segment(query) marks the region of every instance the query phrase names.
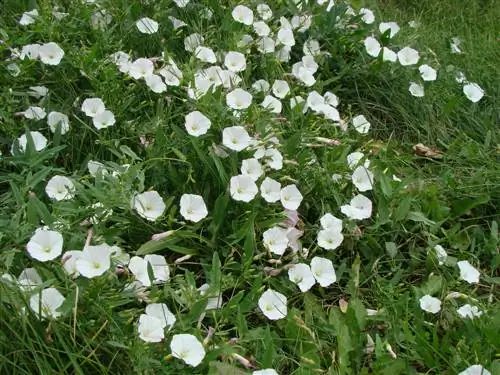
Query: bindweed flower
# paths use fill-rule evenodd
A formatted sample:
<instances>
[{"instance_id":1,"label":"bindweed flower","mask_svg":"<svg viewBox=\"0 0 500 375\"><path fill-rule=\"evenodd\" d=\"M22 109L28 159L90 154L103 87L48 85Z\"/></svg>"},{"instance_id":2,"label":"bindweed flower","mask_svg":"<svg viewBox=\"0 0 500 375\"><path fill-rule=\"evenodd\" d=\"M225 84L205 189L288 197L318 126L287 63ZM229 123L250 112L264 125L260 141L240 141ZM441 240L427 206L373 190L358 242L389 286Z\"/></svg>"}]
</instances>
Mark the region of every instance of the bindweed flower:
<instances>
[{"instance_id":1,"label":"bindweed flower","mask_svg":"<svg viewBox=\"0 0 500 375\"><path fill-rule=\"evenodd\" d=\"M458 374L459 375L492 375L490 371L486 370L482 365L472 365L463 371Z\"/></svg>"},{"instance_id":2,"label":"bindweed flower","mask_svg":"<svg viewBox=\"0 0 500 375\"><path fill-rule=\"evenodd\" d=\"M172 16L170 16L168 17L171 22L172 22L173 28L175 30L176 30L182 27L183 27L188 25L183 21Z\"/></svg>"},{"instance_id":3,"label":"bindweed flower","mask_svg":"<svg viewBox=\"0 0 500 375\"><path fill-rule=\"evenodd\" d=\"M164 78L165 82L168 86L179 86L181 81L183 77L183 74L173 59L169 58L168 63L161 69L157 72Z\"/></svg>"},{"instance_id":4,"label":"bindweed flower","mask_svg":"<svg viewBox=\"0 0 500 375\"><path fill-rule=\"evenodd\" d=\"M240 72L245 70L246 68L246 60L245 55L239 52L238 52L231 51L226 54L224 61L224 65L231 71L236 72Z\"/></svg>"},{"instance_id":5,"label":"bindweed flower","mask_svg":"<svg viewBox=\"0 0 500 375\"><path fill-rule=\"evenodd\" d=\"M210 129L211 125L211 121L204 115L198 111L193 111L185 116L185 127L189 135L193 136L198 137L207 133L208 129Z\"/></svg>"},{"instance_id":6,"label":"bindweed flower","mask_svg":"<svg viewBox=\"0 0 500 375\"><path fill-rule=\"evenodd\" d=\"M358 166L360 162L364 157L365 155L361 152L356 151L348 155L346 159L347 159L347 164L350 169L354 169ZM365 168L368 168L370 164L369 160L365 160L364 164L363 164Z\"/></svg>"},{"instance_id":7,"label":"bindweed flower","mask_svg":"<svg viewBox=\"0 0 500 375\"><path fill-rule=\"evenodd\" d=\"M361 192L372 190L373 186L373 180L374 176L372 172L368 170L365 166L358 166L353 172L352 177L352 181L356 188Z\"/></svg>"},{"instance_id":8,"label":"bindweed flower","mask_svg":"<svg viewBox=\"0 0 500 375\"><path fill-rule=\"evenodd\" d=\"M288 275L290 280L296 284L302 292L308 291L316 282L316 281L309 265L303 263L299 263L293 265L288 271Z\"/></svg>"},{"instance_id":9,"label":"bindweed flower","mask_svg":"<svg viewBox=\"0 0 500 375\"><path fill-rule=\"evenodd\" d=\"M247 109L251 105L252 101L252 95L246 91L240 88L237 88L230 92L226 96L226 104L232 109L236 110L240 110Z\"/></svg>"},{"instance_id":10,"label":"bindweed flower","mask_svg":"<svg viewBox=\"0 0 500 375\"><path fill-rule=\"evenodd\" d=\"M253 15L253 11L249 8L243 5L237 5L233 10L231 14L232 14L233 19L237 22L241 23L248 26L252 25L254 17Z\"/></svg>"},{"instance_id":11,"label":"bindweed flower","mask_svg":"<svg viewBox=\"0 0 500 375\"><path fill-rule=\"evenodd\" d=\"M138 327L139 338L144 341L152 343L161 342L164 338L164 328L162 320L155 316L145 314L141 314L139 318L139 322Z\"/></svg>"},{"instance_id":12,"label":"bindweed flower","mask_svg":"<svg viewBox=\"0 0 500 375\"><path fill-rule=\"evenodd\" d=\"M371 125L363 115L358 115L352 119L352 122L355 129L358 133L364 134L368 133L369 130Z\"/></svg>"},{"instance_id":13,"label":"bindweed flower","mask_svg":"<svg viewBox=\"0 0 500 375\"><path fill-rule=\"evenodd\" d=\"M256 10L259 16L262 20L266 21L272 18L273 17L273 13L269 5L265 4L266 3L262 3L257 5Z\"/></svg>"},{"instance_id":14,"label":"bindweed flower","mask_svg":"<svg viewBox=\"0 0 500 375\"><path fill-rule=\"evenodd\" d=\"M193 33L184 39L184 42L185 50L189 52L194 52L198 46L199 46L203 45L204 41L204 39L201 35L197 33Z\"/></svg>"},{"instance_id":15,"label":"bindweed flower","mask_svg":"<svg viewBox=\"0 0 500 375\"><path fill-rule=\"evenodd\" d=\"M484 95L484 91L478 84L474 83L468 83L463 86L463 91L465 95L471 102L476 103L480 101Z\"/></svg>"},{"instance_id":16,"label":"bindweed flower","mask_svg":"<svg viewBox=\"0 0 500 375\"><path fill-rule=\"evenodd\" d=\"M480 272L469 263L469 261L460 261L456 263L459 268L460 272L460 278L466 281L470 284L477 283L479 283Z\"/></svg>"},{"instance_id":17,"label":"bindweed flower","mask_svg":"<svg viewBox=\"0 0 500 375\"><path fill-rule=\"evenodd\" d=\"M46 96L49 90L44 86L30 86L29 88L28 95L33 97L36 98L42 98Z\"/></svg>"},{"instance_id":18,"label":"bindweed flower","mask_svg":"<svg viewBox=\"0 0 500 375\"><path fill-rule=\"evenodd\" d=\"M217 59L213 50L210 48L202 46L197 46L194 52L195 57L199 59L199 60L203 62L212 63L212 64L217 62Z\"/></svg>"},{"instance_id":19,"label":"bindweed flower","mask_svg":"<svg viewBox=\"0 0 500 375\"><path fill-rule=\"evenodd\" d=\"M280 194L280 199L283 207L289 210L297 210L299 207L303 199L302 195L294 183L290 185L288 185L281 189Z\"/></svg>"},{"instance_id":20,"label":"bindweed flower","mask_svg":"<svg viewBox=\"0 0 500 375\"><path fill-rule=\"evenodd\" d=\"M102 111L104 112L98 114L92 118L94 127L99 130L109 127L114 125L116 121L114 115L111 111L107 110Z\"/></svg>"},{"instance_id":21,"label":"bindweed flower","mask_svg":"<svg viewBox=\"0 0 500 375\"><path fill-rule=\"evenodd\" d=\"M453 37L451 43L450 41L451 52L454 53L458 54L462 53L460 46L461 41L460 40L458 37Z\"/></svg>"},{"instance_id":22,"label":"bindweed flower","mask_svg":"<svg viewBox=\"0 0 500 375\"><path fill-rule=\"evenodd\" d=\"M274 203L280 200L281 184L277 181L271 178L266 177L261 184L260 189L261 194L265 201L269 203Z\"/></svg>"},{"instance_id":23,"label":"bindweed flower","mask_svg":"<svg viewBox=\"0 0 500 375\"><path fill-rule=\"evenodd\" d=\"M87 168L88 168L90 174L94 177L95 177L100 174L104 175L108 173L107 169L106 169L105 165L97 161L90 160L87 164Z\"/></svg>"},{"instance_id":24,"label":"bindweed flower","mask_svg":"<svg viewBox=\"0 0 500 375\"><path fill-rule=\"evenodd\" d=\"M390 29L389 38L393 38L400 30L400 29L399 25L395 22L381 22L379 25L379 30L381 34L384 34L388 29L389 31Z\"/></svg>"},{"instance_id":25,"label":"bindweed flower","mask_svg":"<svg viewBox=\"0 0 500 375\"><path fill-rule=\"evenodd\" d=\"M289 241L287 235L287 230L276 226L266 230L263 234L263 242L265 246L268 250L274 254L282 256L289 245Z\"/></svg>"},{"instance_id":26,"label":"bindweed flower","mask_svg":"<svg viewBox=\"0 0 500 375\"><path fill-rule=\"evenodd\" d=\"M144 79L146 84L153 92L158 93L162 93L166 91L167 89L167 85L165 84L160 76L156 74L149 74L151 75L147 75Z\"/></svg>"},{"instance_id":27,"label":"bindweed flower","mask_svg":"<svg viewBox=\"0 0 500 375\"><path fill-rule=\"evenodd\" d=\"M344 237L340 231L336 228L323 229L318 232L317 241L319 246L324 249L329 250L333 250L339 247L343 241Z\"/></svg>"},{"instance_id":28,"label":"bindweed flower","mask_svg":"<svg viewBox=\"0 0 500 375\"><path fill-rule=\"evenodd\" d=\"M267 36L266 36L259 38L257 42L257 50L263 54L270 53L274 53L275 51L276 45L273 39Z\"/></svg>"},{"instance_id":29,"label":"bindweed flower","mask_svg":"<svg viewBox=\"0 0 500 375\"><path fill-rule=\"evenodd\" d=\"M190 0L174 0L175 3L178 7L183 8L187 6Z\"/></svg>"},{"instance_id":30,"label":"bindweed flower","mask_svg":"<svg viewBox=\"0 0 500 375\"><path fill-rule=\"evenodd\" d=\"M208 211L202 196L190 194L183 194L180 200L180 212L183 217L187 220L197 223L208 215Z\"/></svg>"},{"instance_id":31,"label":"bindweed flower","mask_svg":"<svg viewBox=\"0 0 500 375\"><path fill-rule=\"evenodd\" d=\"M268 110L273 113L281 113L282 109L282 103L271 95L266 95L262 103L261 104L262 107Z\"/></svg>"},{"instance_id":32,"label":"bindweed flower","mask_svg":"<svg viewBox=\"0 0 500 375\"><path fill-rule=\"evenodd\" d=\"M43 283L42 279L35 268L25 268L20 274L17 281L20 288L24 291L30 291L34 289L39 285Z\"/></svg>"},{"instance_id":33,"label":"bindweed flower","mask_svg":"<svg viewBox=\"0 0 500 375\"><path fill-rule=\"evenodd\" d=\"M201 342L194 336L190 334L178 334L174 335L170 344L170 347L173 357L180 359L189 365L195 367L199 365L203 360L205 356L205 350Z\"/></svg>"},{"instance_id":34,"label":"bindweed flower","mask_svg":"<svg viewBox=\"0 0 500 375\"><path fill-rule=\"evenodd\" d=\"M409 92L410 92L412 96L417 97L424 97L425 93L424 90L424 86L421 84L416 83L414 82L410 82L409 88Z\"/></svg>"},{"instance_id":35,"label":"bindweed flower","mask_svg":"<svg viewBox=\"0 0 500 375\"><path fill-rule=\"evenodd\" d=\"M473 319L477 317L480 317L483 313L483 312L479 310L477 306L471 306L470 304L466 304L458 309L457 308L457 313L463 318Z\"/></svg>"},{"instance_id":36,"label":"bindweed flower","mask_svg":"<svg viewBox=\"0 0 500 375\"><path fill-rule=\"evenodd\" d=\"M435 314L439 312L441 309L441 301L438 299L429 295L425 295L419 299L419 301L421 309L427 312Z\"/></svg>"},{"instance_id":37,"label":"bindweed flower","mask_svg":"<svg viewBox=\"0 0 500 375\"><path fill-rule=\"evenodd\" d=\"M154 303L148 305L145 310L145 315L152 316L160 320L162 328L170 327L174 325L176 321L176 317L169 309L166 304L162 303Z\"/></svg>"},{"instance_id":38,"label":"bindweed flower","mask_svg":"<svg viewBox=\"0 0 500 375\"><path fill-rule=\"evenodd\" d=\"M111 253L110 246L106 244L102 244L95 246L86 246L81 253L76 261L76 270L83 276L87 278L92 278L103 275L110 267L111 265Z\"/></svg>"},{"instance_id":39,"label":"bindweed flower","mask_svg":"<svg viewBox=\"0 0 500 375\"><path fill-rule=\"evenodd\" d=\"M257 35L262 37L267 36L270 34L271 30L267 24L263 21L256 21L258 22L254 22L253 25L254 31Z\"/></svg>"},{"instance_id":40,"label":"bindweed flower","mask_svg":"<svg viewBox=\"0 0 500 375\"><path fill-rule=\"evenodd\" d=\"M373 37L368 37L364 40L364 44L367 54L373 57L378 57L379 54L381 50L381 46L379 42Z\"/></svg>"},{"instance_id":41,"label":"bindweed flower","mask_svg":"<svg viewBox=\"0 0 500 375\"><path fill-rule=\"evenodd\" d=\"M72 180L64 176L56 175L51 178L48 182L45 189L46 194L52 199L59 201L64 200L68 200L72 199L75 195L75 186Z\"/></svg>"},{"instance_id":42,"label":"bindweed flower","mask_svg":"<svg viewBox=\"0 0 500 375\"><path fill-rule=\"evenodd\" d=\"M282 294L269 288L260 296L258 303L259 308L266 317L271 320L277 320L285 318L287 315L287 298Z\"/></svg>"},{"instance_id":43,"label":"bindweed flower","mask_svg":"<svg viewBox=\"0 0 500 375\"><path fill-rule=\"evenodd\" d=\"M20 53L20 58L24 60L27 56L29 60L35 60L39 58L40 49L41 45L39 44L29 44L24 46L23 46Z\"/></svg>"},{"instance_id":44,"label":"bindweed flower","mask_svg":"<svg viewBox=\"0 0 500 375\"><path fill-rule=\"evenodd\" d=\"M375 20L374 12L367 8L361 8L359 12L360 16L361 14L362 16L361 20L367 24L372 24Z\"/></svg>"},{"instance_id":45,"label":"bindweed flower","mask_svg":"<svg viewBox=\"0 0 500 375\"><path fill-rule=\"evenodd\" d=\"M372 211L372 203L370 199L361 194L359 194L352 199L351 198L350 204L341 206L341 212L348 217L355 220L361 220L366 219L371 217Z\"/></svg>"},{"instance_id":46,"label":"bindweed flower","mask_svg":"<svg viewBox=\"0 0 500 375\"><path fill-rule=\"evenodd\" d=\"M396 62L397 60L397 54L393 51L390 49L386 47L383 47L382 52L382 57L383 61Z\"/></svg>"},{"instance_id":47,"label":"bindweed flower","mask_svg":"<svg viewBox=\"0 0 500 375\"><path fill-rule=\"evenodd\" d=\"M49 42L40 46L39 51L39 57L42 63L54 66L59 64L64 56L64 51L57 44L53 42Z\"/></svg>"},{"instance_id":48,"label":"bindweed flower","mask_svg":"<svg viewBox=\"0 0 500 375\"><path fill-rule=\"evenodd\" d=\"M140 216L150 221L154 221L164 214L163 213L166 207L164 202L161 196L157 192L153 190L154 191L148 191L141 194L137 194L133 199L133 206L134 208Z\"/></svg>"},{"instance_id":49,"label":"bindweed flower","mask_svg":"<svg viewBox=\"0 0 500 375\"><path fill-rule=\"evenodd\" d=\"M435 81L437 78L437 71L428 65L427 64L423 64L418 68L422 78L425 81Z\"/></svg>"},{"instance_id":50,"label":"bindweed flower","mask_svg":"<svg viewBox=\"0 0 500 375\"><path fill-rule=\"evenodd\" d=\"M257 158L251 158L250 159L246 159L242 161L241 170L241 174L250 176L254 181L257 181L263 173L263 170L261 165Z\"/></svg>"},{"instance_id":51,"label":"bindweed flower","mask_svg":"<svg viewBox=\"0 0 500 375\"><path fill-rule=\"evenodd\" d=\"M445 263L448 256L448 255L445 249L440 245L435 245L434 247L434 251L435 250L438 262L439 265L443 265Z\"/></svg>"},{"instance_id":52,"label":"bindweed flower","mask_svg":"<svg viewBox=\"0 0 500 375\"><path fill-rule=\"evenodd\" d=\"M247 148L250 144L251 139L248 133L244 127L240 126L234 126L230 127L226 127L223 131L223 145L234 151L241 151Z\"/></svg>"},{"instance_id":53,"label":"bindweed flower","mask_svg":"<svg viewBox=\"0 0 500 375\"><path fill-rule=\"evenodd\" d=\"M141 79L153 74L154 70L154 65L152 61L148 59L144 58L138 58L128 66L128 74L135 79Z\"/></svg>"},{"instance_id":54,"label":"bindweed flower","mask_svg":"<svg viewBox=\"0 0 500 375\"><path fill-rule=\"evenodd\" d=\"M62 113L53 111L49 113L47 118L47 122L52 133L56 133L57 126L60 126L60 130L61 134L62 135L66 134L69 130L69 120L68 116Z\"/></svg>"},{"instance_id":55,"label":"bindweed flower","mask_svg":"<svg viewBox=\"0 0 500 375\"><path fill-rule=\"evenodd\" d=\"M109 13L104 9L101 9L94 12L91 17L91 24L92 28L97 29L103 30L111 23L113 18L111 14Z\"/></svg>"},{"instance_id":56,"label":"bindweed flower","mask_svg":"<svg viewBox=\"0 0 500 375\"><path fill-rule=\"evenodd\" d=\"M144 34L153 34L157 32L159 27L159 24L155 21L154 20L147 17L145 17L140 19L136 22L136 26L139 31L140 32Z\"/></svg>"},{"instance_id":57,"label":"bindweed flower","mask_svg":"<svg viewBox=\"0 0 500 375\"><path fill-rule=\"evenodd\" d=\"M70 250L72 251L67 251L63 254L62 259L62 263L65 270L70 276L75 277L79 276L79 273L77 268L76 265L77 260L81 257L82 253L82 251L74 250Z\"/></svg>"},{"instance_id":58,"label":"bindweed flower","mask_svg":"<svg viewBox=\"0 0 500 375\"><path fill-rule=\"evenodd\" d=\"M30 297L29 303L30 307L39 317L47 319L56 319L63 314L57 310L61 307L65 300L64 296L55 288L47 288L36 294Z\"/></svg>"},{"instance_id":59,"label":"bindweed flower","mask_svg":"<svg viewBox=\"0 0 500 375\"><path fill-rule=\"evenodd\" d=\"M288 28L283 28L282 26L278 32L277 36L277 40L283 44L283 45L291 47L295 45L295 40L293 32L293 30Z\"/></svg>"},{"instance_id":60,"label":"bindweed flower","mask_svg":"<svg viewBox=\"0 0 500 375\"><path fill-rule=\"evenodd\" d=\"M151 280L149 276L148 269L148 262L153 272L153 281L155 284L165 282L169 280L170 272L166 260L163 256L152 254L154 255L147 255L143 258L137 256L131 257L128 267L135 277L137 281L141 282L144 286L148 287L151 286Z\"/></svg>"},{"instance_id":61,"label":"bindweed flower","mask_svg":"<svg viewBox=\"0 0 500 375\"><path fill-rule=\"evenodd\" d=\"M61 234L56 231L46 230L42 229L35 232L35 233L31 238L27 245L27 250L31 257L42 262L45 262L57 258L62 252L63 242L63 238Z\"/></svg>"},{"instance_id":62,"label":"bindweed flower","mask_svg":"<svg viewBox=\"0 0 500 375\"><path fill-rule=\"evenodd\" d=\"M46 116L46 112L43 108L35 106L31 106L23 112L22 111L23 115L26 119L40 120L44 119Z\"/></svg>"},{"instance_id":63,"label":"bindweed flower","mask_svg":"<svg viewBox=\"0 0 500 375\"><path fill-rule=\"evenodd\" d=\"M99 114L103 113L105 110L105 106L103 101L99 98L88 98L84 100L82 104L81 109L86 115L93 118Z\"/></svg>"},{"instance_id":64,"label":"bindweed flower","mask_svg":"<svg viewBox=\"0 0 500 375\"><path fill-rule=\"evenodd\" d=\"M260 80L255 81L252 85L253 90L255 90L255 92L262 92L266 93L270 90L270 86L269 82L263 79L258 79Z\"/></svg>"},{"instance_id":65,"label":"bindweed flower","mask_svg":"<svg viewBox=\"0 0 500 375\"><path fill-rule=\"evenodd\" d=\"M23 26L26 26L32 24L36 22L36 18L40 15L39 14L37 9L32 9L34 10L28 11L23 13L19 21L19 24Z\"/></svg>"},{"instance_id":66,"label":"bindweed flower","mask_svg":"<svg viewBox=\"0 0 500 375\"><path fill-rule=\"evenodd\" d=\"M287 82L283 80L275 80L272 86L272 91L275 96L281 99L283 99L289 94L290 90L290 88Z\"/></svg>"},{"instance_id":67,"label":"bindweed flower","mask_svg":"<svg viewBox=\"0 0 500 375\"><path fill-rule=\"evenodd\" d=\"M322 229L326 229L335 231L341 234L343 222L339 219L334 216L330 213L327 213L320 218L320 222Z\"/></svg>"},{"instance_id":68,"label":"bindweed flower","mask_svg":"<svg viewBox=\"0 0 500 375\"><path fill-rule=\"evenodd\" d=\"M336 275L334 267L332 262L328 259L315 256L317 257L312 258L311 263L311 270L314 277L319 284L323 287L327 287L336 282Z\"/></svg>"},{"instance_id":69,"label":"bindweed flower","mask_svg":"<svg viewBox=\"0 0 500 375\"><path fill-rule=\"evenodd\" d=\"M29 133L33 141L34 146L36 151L41 151L46 148L48 142L47 138L37 131L30 131ZM25 152L27 147L28 141L27 135L23 134L17 139L20 151Z\"/></svg>"},{"instance_id":70,"label":"bindweed flower","mask_svg":"<svg viewBox=\"0 0 500 375\"><path fill-rule=\"evenodd\" d=\"M398 50L397 56L399 61L402 66L408 66L417 64L419 60L419 52L409 47L404 47L404 48L399 51Z\"/></svg>"},{"instance_id":71,"label":"bindweed flower","mask_svg":"<svg viewBox=\"0 0 500 375\"><path fill-rule=\"evenodd\" d=\"M230 192L231 196L234 200L246 202L250 202L255 196L258 192L258 188L251 176L245 175L232 176L230 182Z\"/></svg>"}]
</instances>

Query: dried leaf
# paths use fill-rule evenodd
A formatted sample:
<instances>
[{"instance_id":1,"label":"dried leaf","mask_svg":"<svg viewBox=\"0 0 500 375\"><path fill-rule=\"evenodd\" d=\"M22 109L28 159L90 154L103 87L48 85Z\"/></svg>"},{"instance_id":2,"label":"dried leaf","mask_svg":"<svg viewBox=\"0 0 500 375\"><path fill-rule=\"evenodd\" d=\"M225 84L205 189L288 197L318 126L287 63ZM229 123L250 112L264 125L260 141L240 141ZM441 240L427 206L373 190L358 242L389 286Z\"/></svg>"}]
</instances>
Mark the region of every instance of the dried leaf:
<instances>
[{"instance_id":1,"label":"dried leaf","mask_svg":"<svg viewBox=\"0 0 500 375\"><path fill-rule=\"evenodd\" d=\"M417 155L431 158L436 159L442 159L444 154L444 153L435 148L426 146L421 143L419 143L415 145L414 144L413 149L414 151Z\"/></svg>"}]
</instances>

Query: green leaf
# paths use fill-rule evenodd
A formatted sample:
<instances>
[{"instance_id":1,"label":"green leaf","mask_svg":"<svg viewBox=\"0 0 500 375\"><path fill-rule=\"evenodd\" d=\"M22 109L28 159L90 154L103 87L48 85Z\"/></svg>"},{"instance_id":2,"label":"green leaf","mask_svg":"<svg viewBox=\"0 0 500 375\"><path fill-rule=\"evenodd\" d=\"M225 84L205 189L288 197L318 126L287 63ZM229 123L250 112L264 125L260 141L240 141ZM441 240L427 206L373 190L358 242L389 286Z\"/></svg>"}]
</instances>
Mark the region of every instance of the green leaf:
<instances>
[{"instance_id":1,"label":"green leaf","mask_svg":"<svg viewBox=\"0 0 500 375\"><path fill-rule=\"evenodd\" d=\"M423 295L432 295L437 294L441 291L443 282L443 278L441 276L435 275L431 275L433 276L430 276L427 282L421 287L421 291Z\"/></svg>"},{"instance_id":2,"label":"green leaf","mask_svg":"<svg viewBox=\"0 0 500 375\"><path fill-rule=\"evenodd\" d=\"M182 239L177 236L182 236L182 231L177 231L170 236L159 240L151 240L145 243L137 250L136 255L144 255L158 252L164 249L168 249L181 254L188 255L193 255L197 253L196 249L192 248L188 248L183 246L175 245Z\"/></svg>"},{"instance_id":3,"label":"green leaf","mask_svg":"<svg viewBox=\"0 0 500 375\"><path fill-rule=\"evenodd\" d=\"M451 210L451 214L453 218L459 217L469 213L472 209L478 206L488 203L490 198L488 194L484 194L474 198L467 198L456 201L453 202Z\"/></svg>"},{"instance_id":4,"label":"green leaf","mask_svg":"<svg viewBox=\"0 0 500 375\"><path fill-rule=\"evenodd\" d=\"M430 220L421 212L412 211L411 213L410 211L407 217L408 219L416 222L420 222L430 226L434 226L436 224L434 221Z\"/></svg>"},{"instance_id":5,"label":"green leaf","mask_svg":"<svg viewBox=\"0 0 500 375\"><path fill-rule=\"evenodd\" d=\"M220 290L221 278L221 263L217 252L214 252L213 256L212 257L212 265L210 273L210 285L214 290L219 291Z\"/></svg>"},{"instance_id":6,"label":"green leaf","mask_svg":"<svg viewBox=\"0 0 500 375\"><path fill-rule=\"evenodd\" d=\"M214 361L209 364L210 367L208 375L248 375L248 372L246 372L235 366L230 364L217 361Z\"/></svg>"},{"instance_id":7,"label":"green leaf","mask_svg":"<svg viewBox=\"0 0 500 375\"><path fill-rule=\"evenodd\" d=\"M411 206L412 200L411 196L406 196L400 203L396 209L394 213L394 220L400 222L400 221L404 221L409 213Z\"/></svg>"}]
</instances>

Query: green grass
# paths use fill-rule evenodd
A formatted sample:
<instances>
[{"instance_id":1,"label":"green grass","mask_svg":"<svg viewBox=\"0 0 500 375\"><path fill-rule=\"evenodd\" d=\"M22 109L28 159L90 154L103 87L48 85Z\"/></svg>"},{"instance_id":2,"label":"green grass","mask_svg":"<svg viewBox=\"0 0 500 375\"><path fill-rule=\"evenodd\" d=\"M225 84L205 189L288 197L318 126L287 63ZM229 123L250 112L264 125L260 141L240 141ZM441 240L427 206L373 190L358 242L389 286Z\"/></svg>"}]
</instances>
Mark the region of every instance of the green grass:
<instances>
[{"instance_id":1,"label":"green grass","mask_svg":"<svg viewBox=\"0 0 500 375\"><path fill-rule=\"evenodd\" d=\"M498 327L500 323L498 284L498 209L500 201L499 147L500 73L498 45L500 9L493 0L468 2L442 0L361 2L374 10L378 21L397 21L402 29L390 44L395 50L408 45L419 50L423 61L438 69L438 80L425 85L425 98L414 98L408 91L409 82L419 79L417 71L394 64L378 64L365 53L362 40L372 32L366 27L339 29L333 15L315 11L314 23L307 35L321 40L330 57L321 56L315 89L322 94L329 89L340 97L339 111L345 119L363 113L373 125L368 135L362 137L351 129L347 133L316 116L289 109L287 96L281 120L255 105L238 120L225 106L225 90L219 90L196 101L187 99L185 88L200 65L184 48L183 38L194 31L203 35L208 45L218 51L238 50L237 41L250 30L233 22L230 13L236 2L192 2L183 10L166 0L149 2L101 1L114 20L104 31L89 27L93 6L75 2L60 3L71 15L62 22L51 21L51 1L38 1L41 18L26 29L16 23L21 14L35 5L28 1L6 0L0 7L0 87L0 273L16 276L26 267L35 267L44 281L40 289L55 286L66 298L57 321L39 320L29 307L29 295L11 283L0 281L0 373L19 374L243 374L252 373L235 360L234 353L248 359L257 369L274 368L280 374L457 374L477 362L494 374L500 373ZM178 319L161 344L146 344L137 337L137 322L146 305L124 286L134 279L129 272L109 272L92 280L68 277L58 261L41 263L27 256L26 243L42 223L56 227L64 236L64 250L83 249L90 227L93 232L92 244L116 244L131 255L164 254L170 266L171 281L150 288L149 301L166 303ZM269 174L284 184L296 183L304 197L299 210L302 246L310 252L304 259L289 252L272 260L262 243L262 233L283 219L281 204L271 205L259 198L247 204L230 199L227 181L239 172L241 160L253 154L229 152L229 157L219 157L212 147L220 142L222 129L240 122L263 137L278 135L286 168ZM357 193L349 179L333 184L332 173L349 174L344 158L356 149L368 155L375 178L374 191L365 193L373 202L373 217L363 221L344 220L344 240L340 248L326 252L315 243L321 216L328 211L343 219L339 209ZM169 87L165 94L155 94L143 83L121 73L107 57L120 49L137 57L169 55L182 67L185 78L181 87ZM338 281L327 289L316 285L304 294L288 278L285 265L299 261L307 263L314 256L328 257L334 263ZM51 91L41 106L70 115L71 131L65 135L50 133L44 121L34 122L15 115L37 101L25 95L29 86L44 84ZM55 40L66 53L59 67L44 66L38 61L16 60L22 74L13 78L7 71L9 48ZM289 75L292 66L254 52L248 55L242 86L248 88L257 78L288 80L293 95L306 92ZM216 332L205 345L207 354L202 364L194 369L169 355L172 334L191 333L203 342L211 326ZM141 219L129 204L135 192L157 190L166 202L165 214L155 223ZM116 126L98 132L80 109L84 97L100 96L117 117ZM257 300L269 286L288 297L288 317L273 323L258 310ZM204 196L210 216L196 224L183 221L179 211L179 197L186 192ZM48 149L11 157L10 146L26 129L42 131L50 141ZM46 182L57 173L74 179L78 195L71 201L51 202L44 192ZM196 138L186 135L183 116L196 109L211 117L212 127L206 136ZM476 105L467 100L455 80L451 65L485 89L485 97ZM129 163L131 167L116 180L108 176L93 179L86 170L88 160L99 160L112 170ZM471 285L459 279L457 260L469 260L481 273L480 283ZM223 308L204 312L208 300L195 290L207 281L213 292L222 291ZM145 15L160 21L160 33L146 36L138 33L134 22ZM422 311L417 300L428 293L442 300L442 309L436 316ZM97 201L114 212L108 219L92 226L87 222ZM456 309L468 302L484 312L481 318L466 321L457 315ZM416 155L412 148L417 142L441 150L442 160ZM292 2L270 2L276 17L294 14ZM450 255L445 265L438 265L433 247L440 243ZM159 242L149 242L152 234L175 229L173 236ZM451 54L449 41L460 36L463 54ZM168 15L185 20L187 29L173 30ZM339 139L340 146L329 147L316 141L316 137ZM213 9L213 22L198 16L203 5ZM293 47L292 62L301 60L301 48ZM451 291L464 294L459 299L445 299ZM417 29L406 26L411 19L420 23ZM367 316L366 308L379 310L376 316ZM366 353L368 335L375 345ZM146 148L140 143L140 136L152 143ZM341 4L332 11L341 15L345 9ZM174 262L186 254L193 255L181 263ZM299 46L306 37L295 34ZM259 93L253 103L264 99ZM404 181L392 181L393 174Z\"/></svg>"}]
</instances>

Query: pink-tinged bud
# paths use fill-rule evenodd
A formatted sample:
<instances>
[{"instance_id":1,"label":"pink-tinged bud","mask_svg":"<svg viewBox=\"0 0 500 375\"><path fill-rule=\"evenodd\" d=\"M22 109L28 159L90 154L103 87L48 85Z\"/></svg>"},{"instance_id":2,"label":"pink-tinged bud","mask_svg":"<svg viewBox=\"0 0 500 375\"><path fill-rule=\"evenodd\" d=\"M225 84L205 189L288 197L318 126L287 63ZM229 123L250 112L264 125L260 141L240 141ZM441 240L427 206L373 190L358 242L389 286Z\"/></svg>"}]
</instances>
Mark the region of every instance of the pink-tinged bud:
<instances>
[{"instance_id":1,"label":"pink-tinged bud","mask_svg":"<svg viewBox=\"0 0 500 375\"><path fill-rule=\"evenodd\" d=\"M284 221L283 224L284 225L287 227L294 227L297 223L299 220L299 216L297 211L291 210L285 210L284 212L287 217Z\"/></svg>"},{"instance_id":2,"label":"pink-tinged bud","mask_svg":"<svg viewBox=\"0 0 500 375\"><path fill-rule=\"evenodd\" d=\"M172 230L164 232L155 234L152 235L151 240L156 241L157 241L161 239L165 238L173 234L175 231Z\"/></svg>"},{"instance_id":3,"label":"pink-tinged bud","mask_svg":"<svg viewBox=\"0 0 500 375\"><path fill-rule=\"evenodd\" d=\"M320 137L315 137L315 140L318 142L326 144L330 146L337 146L341 144L341 142L340 141L336 139L332 139Z\"/></svg>"}]
</instances>

